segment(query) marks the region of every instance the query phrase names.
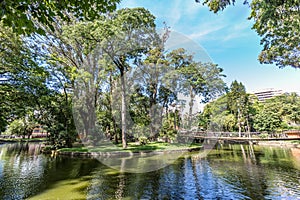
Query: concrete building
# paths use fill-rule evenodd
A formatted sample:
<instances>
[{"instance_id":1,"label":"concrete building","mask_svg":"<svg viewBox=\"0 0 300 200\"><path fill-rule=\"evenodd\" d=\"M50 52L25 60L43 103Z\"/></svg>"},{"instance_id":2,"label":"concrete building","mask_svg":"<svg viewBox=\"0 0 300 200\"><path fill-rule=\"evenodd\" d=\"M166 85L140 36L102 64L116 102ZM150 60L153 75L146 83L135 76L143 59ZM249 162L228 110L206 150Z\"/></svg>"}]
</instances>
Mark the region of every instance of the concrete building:
<instances>
[{"instance_id":1,"label":"concrete building","mask_svg":"<svg viewBox=\"0 0 300 200\"><path fill-rule=\"evenodd\" d=\"M267 89L255 92L254 93L258 98L259 101L262 102L273 97L278 96L282 94L283 94L285 93L281 90L276 90L272 88L268 88L270 89Z\"/></svg>"}]
</instances>

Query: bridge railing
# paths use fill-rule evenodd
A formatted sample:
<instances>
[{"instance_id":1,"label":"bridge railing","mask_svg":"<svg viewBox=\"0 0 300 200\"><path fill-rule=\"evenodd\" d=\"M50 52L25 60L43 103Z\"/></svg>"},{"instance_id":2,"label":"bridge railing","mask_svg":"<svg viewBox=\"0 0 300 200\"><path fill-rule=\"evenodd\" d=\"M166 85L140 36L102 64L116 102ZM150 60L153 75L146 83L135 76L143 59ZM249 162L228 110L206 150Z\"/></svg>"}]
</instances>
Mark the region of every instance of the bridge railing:
<instances>
[{"instance_id":1,"label":"bridge railing","mask_svg":"<svg viewBox=\"0 0 300 200\"><path fill-rule=\"evenodd\" d=\"M278 133L263 135L259 132L241 132L239 135L239 132L220 132L202 131L188 131L182 130L184 131L179 131L179 135L182 136L187 136L194 137L192 136L203 137L239 137L240 134L242 138L243 137L249 137L247 138L257 137L276 138L287 138L287 135L283 133Z\"/></svg>"}]
</instances>

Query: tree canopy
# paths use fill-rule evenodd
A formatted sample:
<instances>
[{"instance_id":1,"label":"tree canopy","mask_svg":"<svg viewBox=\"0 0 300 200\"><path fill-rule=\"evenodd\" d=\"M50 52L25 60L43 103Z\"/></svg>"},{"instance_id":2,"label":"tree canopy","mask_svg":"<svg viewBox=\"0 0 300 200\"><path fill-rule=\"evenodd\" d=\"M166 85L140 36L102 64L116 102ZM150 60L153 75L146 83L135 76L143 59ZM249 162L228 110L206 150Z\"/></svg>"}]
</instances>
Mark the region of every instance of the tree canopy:
<instances>
[{"instance_id":1,"label":"tree canopy","mask_svg":"<svg viewBox=\"0 0 300 200\"><path fill-rule=\"evenodd\" d=\"M175 139L179 130L189 129L199 122L202 126L213 130L244 131L256 130L272 132L284 128L297 127L299 123L299 98L296 94L278 97L274 102L259 103L246 92L243 83L233 82L227 94L208 104L202 114L192 112L197 96L202 97L201 102L207 102L224 93L226 85L223 80L223 70L217 64L199 62L183 48L170 50L164 49L170 32L167 28L161 37L156 30L155 17L145 8L126 8L114 11L117 1L94 0L38 1L1 1L0 44L0 131L9 130L10 134L29 136L36 124L44 124L50 134L50 141L54 147L71 146L77 138L77 132L82 141L95 144L103 138L122 143L124 149L129 141L155 139L162 137L167 141ZM276 32L278 24L268 21L268 17L261 17L261 9L251 14L258 24L255 24L264 36L267 50L286 41L282 37L295 37L297 16L291 18L295 26L290 28L290 32L280 38ZM297 68L298 46L288 41L282 48L291 52L284 52L288 57L282 59L282 54L276 56L277 49L269 54L276 57L261 56L269 62L280 62L282 66L290 65ZM212 1L206 0L207 4L217 11L224 8L235 1ZM187 105L189 112L185 116L180 105ZM252 8L256 5L261 8L258 0L251 3ZM180 94L188 98L188 102L179 98ZM269 31L271 25L274 25L274 34ZM184 118L188 118L188 124L183 123ZM278 16L270 11L274 19ZM195 121L195 116L199 117L200 121ZM297 42L297 38L290 39ZM286 63L284 59L291 62ZM280 107L281 102L284 106Z\"/></svg>"},{"instance_id":2,"label":"tree canopy","mask_svg":"<svg viewBox=\"0 0 300 200\"><path fill-rule=\"evenodd\" d=\"M98 18L101 13L105 13L108 11L112 11L116 9L116 4L120 2L120 0L54 0L17 0L13 1L9 0L2 0L0 3L1 7L0 14L0 18L3 22L5 26L12 27L15 33L21 34L29 34L34 32L43 33L45 32L36 26L35 21L43 24L49 27L53 30L54 28L52 24L56 22L56 18L59 17L65 20L70 20L70 14L76 17L77 20L92 20Z\"/></svg>"},{"instance_id":3,"label":"tree canopy","mask_svg":"<svg viewBox=\"0 0 300 200\"><path fill-rule=\"evenodd\" d=\"M231 84L229 92L214 101L207 104L199 117L199 124L203 129L230 132L240 131L245 132L252 131L272 133L281 132L285 130L296 129L300 129L300 120L299 116L300 108L300 97L295 93L285 94L271 98L263 102L259 102L257 98L254 94L247 94L242 83L235 81Z\"/></svg>"}]
</instances>

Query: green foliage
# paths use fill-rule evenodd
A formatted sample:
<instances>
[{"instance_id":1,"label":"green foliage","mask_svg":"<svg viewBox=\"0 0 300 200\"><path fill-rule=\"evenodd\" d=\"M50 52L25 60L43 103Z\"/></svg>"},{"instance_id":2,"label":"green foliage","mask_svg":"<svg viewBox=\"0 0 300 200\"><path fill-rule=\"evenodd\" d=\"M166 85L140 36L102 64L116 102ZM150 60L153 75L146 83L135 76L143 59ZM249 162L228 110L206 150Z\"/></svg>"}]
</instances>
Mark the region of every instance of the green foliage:
<instances>
[{"instance_id":1,"label":"green foliage","mask_svg":"<svg viewBox=\"0 0 300 200\"><path fill-rule=\"evenodd\" d=\"M264 139L267 138L268 138L269 134L266 132L264 132L260 134L259 137Z\"/></svg>"},{"instance_id":2,"label":"green foliage","mask_svg":"<svg viewBox=\"0 0 300 200\"><path fill-rule=\"evenodd\" d=\"M72 113L71 100L70 94L66 94L70 97L67 100L65 94L61 94L59 91L55 91L47 90L46 94L42 96L39 96L38 101L38 105L36 108L36 113L34 117L36 121L40 124L44 125L47 128L45 129L49 134L49 140L54 147L57 148L65 146L70 147L77 137L77 133L75 129L75 126Z\"/></svg>"},{"instance_id":3,"label":"green foliage","mask_svg":"<svg viewBox=\"0 0 300 200\"><path fill-rule=\"evenodd\" d=\"M44 91L46 87L45 82L48 74L44 69L35 62L33 53L28 45L22 39L22 38L14 33L11 28L5 27L0 21L0 41L1 39L0 54L1 59L0 62L0 109L1 114L0 121L0 130L4 130L7 125L15 119L20 118L24 118L28 112L33 112L34 108L37 104L39 96L44 94Z\"/></svg>"},{"instance_id":4,"label":"green foliage","mask_svg":"<svg viewBox=\"0 0 300 200\"><path fill-rule=\"evenodd\" d=\"M180 84L182 89L181 90L184 94L194 96L192 95L197 95L203 97L203 102L207 102L210 100L215 98L224 92L225 88L225 84L222 79L222 78L226 76L222 74L223 69L212 63L207 63L195 62L192 56L186 55L185 49L178 55L171 55L174 57L182 56L181 60L177 59L175 62L175 70L177 67L177 73L181 75L181 80ZM192 90L193 94L190 93L190 89ZM178 64L179 61L183 64ZM175 52L170 52L173 53Z\"/></svg>"},{"instance_id":5,"label":"green foliage","mask_svg":"<svg viewBox=\"0 0 300 200\"><path fill-rule=\"evenodd\" d=\"M146 145L149 141L150 140L146 137L142 136L138 138L139 144L144 145Z\"/></svg>"},{"instance_id":6,"label":"green foliage","mask_svg":"<svg viewBox=\"0 0 300 200\"><path fill-rule=\"evenodd\" d=\"M181 93L190 98L190 101L188 102L189 108L189 112L187 117L187 124L182 124L181 128L189 130L195 125L196 117L193 113L194 101L196 96L202 97L202 103L207 102L223 93L225 89L225 84L221 78L225 76L221 72L224 71L215 64L211 63L206 63L198 62L194 61L193 56L188 54L184 48L180 48L170 52L167 56L169 63L175 70L178 77L175 78L179 80L173 85L177 85Z\"/></svg>"},{"instance_id":7,"label":"green foliage","mask_svg":"<svg viewBox=\"0 0 300 200\"><path fill-rule=\"evenodd\" d=\"M248 94L246 94L245 88L243 84L236 81L234 81L231 86L227 94L221 97L205 106L203 113L201 113L200 122L203 128L210 130L217 131L249 131L247 130L251 125L251 120L250 114L254 111L250 111L251 106L250 105ZM207 125L204 124L207 123Z\"/></svg>"},{"instance_id":8,"label":"green foliage","mask_svg":"<svg viewBox=\"0 0 300 200\"><path fill-rule=\"evenodd\" d=\"M11 29L3 26L1 26L2 34L0 38L4 40L1 53L2 58L1 60L0 71L4 81L0 83L1 106L0 108L3 113L7 113L4 121L5 121L4 125L8 124L16 119L26 121L29 116L29 121L36 121L37 124L47 125L52 138L56 136L60 131L57 129L64 130L68 128L72 130L72 126L68 127L66 121L70 120L72 124L72 116L70 110L70 101L64 96L60 94L63 84L60 79L54 77L63 78L58 73L54 73L43 65L38 65L44 61L42 60L38 60L40 55L32 47L32 41L24 40L19 36L13 33ZM25 131L28 136L33 131ZM64 124L59 128L54 128L61 124ZM69 109L69 115L65 111ZM63 103L65 99L67 103Z\"/></svg>"},{"instance_id":9,"label":"green foliage","mask_svg":"<svg viewBox=\"0 0 300 200\"><path fill-rule=\"evenodd\" d=\"M28 120L28 118L23 118L21 119L17 119L13 121L10 123L8 128L5 132L5 134L19 136L24 136L22 137L28 136L28 138L31 134L35 126L35 123L31 121Z\"/></svg>"},{"instance_id":10,"label":"green foliage","mask_svg":"<svg viewBox=\"0 0 300 200\"><path fill-rule=\"evenodd\" d=\"M1 90L1 105L0 110L8 116L0 118L1 129L15 119L22 119L30 113L35 113L34 117L38 124L46 125L51 144L56 148L71 146L77 137L76 129L87 140L94 142L104 136L118 143L121 138L123 144L130 139L146 138L152 140L157 138L160 132L169 141L176 139L177 130L181 127L179 110L170 111L169 106L176 101L178 90L194 98L194 95L202 96L206 101L220 94L224 87L222 69L212 63L199 63L194 61L192 56L188 55L184 49L175 50L171 53L164 51L164 43L169 34L168 29L161 40L155 29L155 17L147 10L143 8L123 9L107 14L102 14L92 21L80 21L81 16L76 14L75 10L65 12L75 17L66 23L66 18L57 14L54 7L55 22L33 19L40 22L39 27L47 33L42 36L35 34L25 38L20 38L17 25L14 30L1 25L1 56L3 56L0 71L7 81L0 84ZM132 92L127 94L125 79L130 86L136 79L138 83ZM36 30L30 25L23 31L30 33ZM126 118L128 114L133 124L127 123ZM134 73L129 73L125 75L132 68ZM180 81L175 78L179 73ZM33 20L30 16L24 20ZM66 5L73 1L65 1ZM126 137L127 132L133 134ZM80 14L85 14L83 8ZM25 7L30 3L24 2Z\"/></svg>"},{"instance_id":11,"label":"green foliage","mask_svg":"<svg viewBox=\"0 0 300 200\"><path fill-rule=\"evenodd\" d=\"M290 93L292 94L287 94L274 98L282 105L283 105L280 110L280 114L283 116L283 120L288 124L291 126L296 126L300 124L300 97L295 93Z\"/></svg>"},{"instance_id":12,"label":"green foliage","mask_svg":"<svg viewBox=\"0 0 300 200\"><path fill-rule=\"evenodd\" d=\"M215 13L216 13L221 10L224 10L227 6L232 5L234 5L235 1L236 0L203 0L203 3L201 4L205 5L206 4L209 8L209 9ZM200 2L202 1L199 0L194 0L199 3ZM245 0L244 3L245 5L247 2L247 0Z\"/></svg>"},{"instance_id":13,"label":"green foliage","mask_svg":"<svg viewBox=\"0 0 300 200\"><path fill-rule=\"evenodd\" d=\"M166 142L170 142L171 140L175 140L177 135L177 131L179 124L179 118L178 113L171 113L163 119L162 128L161 128L159 136L163 138L165 141Z\"/></svg>"},{"instance_id":14,"label":"green foliage","mask_svg":"<svg viewBox=\"0 0 300 200\"><path fill-rule=\"evenodd\" d=\"M227 94L228 106L229 110L234 116L236 120L239 132L241 132L244 127L244 131L248 131L251 129L246 130L246 125L249 129L249 100L247 92L246 94L245 86L240 82L239 84L236 80L230 85L230 90Z\"/></svg>"},{"instance_id":15,"label":"green foliage","mask_svg":"<svg viewBox=\"0 0 300 200\"><path fill-rule=\"evenodd\" d=\"M235 115L231 114L228 108L228 99L227 95L224 95L217 99L217 100L213 101L206 105L203 111L200 116L199 122L200 128L201 126L204 130L215 131L236 131L236 125L237 121Z\"/></svg>"},{"instance_id":16,"label":"green foliage","mask_svg":"<svg viewBox=\"0 0 300 200\"><path fill-rule=\"evenodd\" d=\"M23 120L19 119L14 120L13 122L11 122L9 127L5 132L5 134L10 135L15 135L13 134L20 136L18 135L23 135L24 131L24 127Z\"/></svg>"},{"instance_id":17,"label":"green foliage","mask_svg":"<svg viewBox=\"0 0 300 200\"><path fill-rule=\"evenodd\" d=\"M150 122L149 107L149 98L141 92L139 88L137 88L135 92L131 95L130 94L129 110L130 116L133 121L135 125L142 127L145 126L145 127L149 126Z\"/></svg>"},{"instance_id":18,"label":"green foliage","mask_svg":"<svg viewBox=\"0 0 300 200\"><path fill-rule=\"evenodd\" d=\"M265 101L267 102L262 103L257 113L254 117L254 128L259 131L273 132L291 129L297 129L300 124L299 116L300 106L300 100L299 96L295 93L285 94L273 98Z\"/></svg>"},{"instance_id":19,"label":"green foliage","mask_svg":"<svg viewBox=\"0 0 300 200\"><path fill-rule=\"evenodd\" d=\"M300 108L300 98L295 92L290 94L285 94L275 97L264 102L261 109L255 117L255 126L258 130L262 130L271 132L290 129L297 129L300 124L299 116Z\"/></svg>"},{"instance_id":20,"label":"green foliage","mask_svg":"<svg viewBox=\"0 0 300 200\"><path fill-rule=\"evenodd\" d=\"M259 102L255 96L246 94L241 84L235 82L231 85L240 88L241 93L236 92L235 96L234 94L236 90L233 86L229 92L216 100L206 105L199 118L199 126L205 130L220 131L228 131L233 132L239 130L239 123L240 125L241 131L254 131L270 133L280 132L291 129L299 129L300 125L299 115L300 107L300 98L296 93L286 94L272 98L263 102ZM242 101L240 100L245 97L248 101ZM240 113L236 112L239 108ZM245 102L246 104L241 104L241 102ZM240 104L235 103L240 101Z\"/></svg>"},{"instance_id":21,"label":"green foliage","mask_svg":"<svg viewBox=\"0 0 300 200\"><path fill-rule=\"evenodd\" d=\"M264 0L253 0L251 3L251 12L250 19L254 19L255 23L254 23L253 27L256 31L262 38L261 43L263 45L263 49L259 56L260 63L268 63L266 64L275 63L280 67L291 66L291 67L300 68L300 47L299 49L300 39L299 35L300 31L300 2L295 0L285 0L287 1L275 0L266 1Z\"/></svg>"},{"instance_id":22,"label":"green foliage","mask_svg":"<svg viewBox=\"0 0 300 200\"><path fill-rule=\"evenodd\" d=\"M47 26L54 31L53 23L57 22L56 21L57 17L59 17L66 21L70 20L70 15L73 15L78 20L91 20L95 19L99 17L101 13L105 13L109 11L115 10L116 4L120 2L119 0L66 0L62 1L58 0L45 0L41 1L37 0L25 0L27 1L19 0L12 1L10 0L1 0L0 20L4 22L5 26L12 27L14 31L18 34L22 34L24 33L29 34L33 32L36 32L44 34L44 31L36 27L36 21L42 24Z\"/></svg>"},{"instance_id":23,"label":"green foliage","mask_svg":"<svg viewBox=\"0 0 300 200\"><path fill-rule=\"evenodd\" d=\"M149 48L153 46L153 41L152 36L156 35L154 19L156 18L147 10L143 8L135 8L131 9L125 8L104 16L99 20L88 23L79 23L75 26L65 27L65 35L73 40L71 44L74 43L82 47L79 51L83 56L82 61L91 56L98 55L94 68L91 69L89 65L85 66L80 63L77 67L88 75L82 80L83 86L88 85L91 87L81 89L92 92L88 96L96 99L77 99L80 101L85 101L86 109L85 113L80 111L80 116L85 122L86 116L91 116L92 111L96 109L98 105L94 104L89 109L90 102L97 102L98 94L93 94L94 90L98 92L101 87L101 80L105 80L106 76L99 76L99 71L110 75L109 89L112 96L112 90L119 90L121 104L120 108L121 112L122 136L122 141L124 148L126 148L127 126L126 114L129 106L126 94L125 74L131 67L131 63L135 60L143 55ZM115 115L112 105L113 101L117 102L117 99L110 98L108 108L111 116ZM120 88L115 88L112 84L111 79L120 78ZM87 122L92 124L91 126L84 123L85 129L89 130L94 123L92 118ZM99 66L98 63L103 63L103 59L109 64L107 67L104 65ZM133 116L134 121L139 123L140 119ZM147 121L147 116L143 115L142 119ZM132 115L142 114L131 111ZM140 97L144 98L140 95L136 95L136 99ZM96 85L88 82L94 83L97 78ZM78 38L82 42L78 44ZM141 99L140 103L144 104ZM113 127L116 126L114 122Z\"/></svg>"},{"instance_id":24,"label":"green foliage","mask_svg":"<svg viewBox=\"0 0 300 200\"><path fill-rule=\"evenodd\" d=\"M262 131L273 132L276 130L281 127L281 119L279 113L273 111L267 108L265 108L255 116L254 124L254 128L259 131Z\"/></svg>"},{"instance_id":25,"label":"green foliage","mask_svg":"<svg viewBox=\"0 0 300 200\"><path fill-rule=\"evenodd\" d=\"M230 90L227 95L228 99L228 107L233 114L237 116L239 113L243 114L244 110L245 112L247 101L248 103L248 97L246 93L245 86L240 82L239 84L236 80L234 81L233 81L230 87Z\"/></svg>"}]
</instances>

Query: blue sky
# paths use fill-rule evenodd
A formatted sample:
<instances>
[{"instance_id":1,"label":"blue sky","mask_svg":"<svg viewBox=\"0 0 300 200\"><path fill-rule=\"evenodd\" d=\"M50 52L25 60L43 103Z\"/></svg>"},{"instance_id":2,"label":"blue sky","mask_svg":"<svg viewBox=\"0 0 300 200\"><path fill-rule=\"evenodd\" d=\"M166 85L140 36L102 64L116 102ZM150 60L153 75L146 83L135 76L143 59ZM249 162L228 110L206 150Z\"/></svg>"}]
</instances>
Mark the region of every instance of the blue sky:
<instances>
[{"instance_id":1,"label":"blue sky","mask_svg":"<svg viewBox=\"0 0 300 200\"><path fill-rule=\"evenodd\" d=\"M288 67L280 69L274 65L263 65L259 63L257 59L262 47L260 44L260 38L255 31L251 29L253 22L247 19L250 12L249 6L241 4L244 1L238 1L235 6L231 6L227 8L222 12L215 14L209 11L207 7L203 6L193 0L123 0L119 7L144 7L149 10L152 14L156 16L156 23L158 27L163 27L163 22L167 23L175 33L182 35L190 40L188 45L192 43L197 45L200 49L205 51L209 56L213 62L217 64L224 69L224 74L226 75L225 82L229 85L234 80L240 81L246 86L247 92L251 92L268 88L281 89L288 92L296 92L300 94L300 70Z\"/></svg>"}]
</instances>

